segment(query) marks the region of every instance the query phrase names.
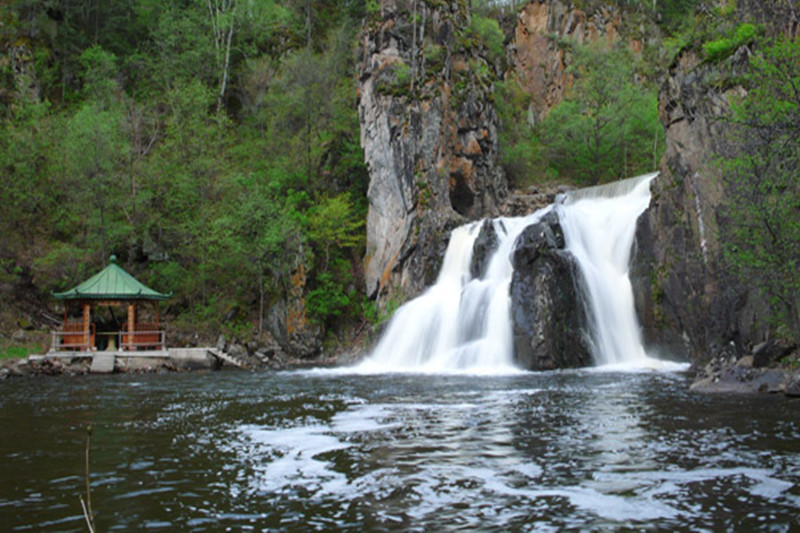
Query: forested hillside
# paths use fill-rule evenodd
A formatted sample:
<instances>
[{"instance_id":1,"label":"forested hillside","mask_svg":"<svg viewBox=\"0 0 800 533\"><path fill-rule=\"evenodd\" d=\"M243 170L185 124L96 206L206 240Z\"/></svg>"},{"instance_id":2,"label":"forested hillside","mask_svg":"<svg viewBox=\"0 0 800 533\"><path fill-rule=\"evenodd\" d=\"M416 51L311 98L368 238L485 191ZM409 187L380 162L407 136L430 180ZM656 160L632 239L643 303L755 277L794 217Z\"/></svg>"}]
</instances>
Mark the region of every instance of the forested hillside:
<instances>
[{"instance_id":1,"label":"forested hillside","mask_svg":"<svg viewBox=\"0 0 800 533\"><path fill-rule=\"evenodd\" d=\"M165 308L171 321L189 330L249 333L262 328L267 309L296 284L307 294L308 317L324 325L360 314L359 265L363 250L366 174L358 138L353 68L357 35L366 12L364 2L238 2L231 0L160 2L32 1L7 2L0 16L1 171L0 268L4 321L15 321L22 312L39 321L51 290L64 290L100 268L114 252L125 267L145 283L175 295Z\"/></svg>"}]
</instances>

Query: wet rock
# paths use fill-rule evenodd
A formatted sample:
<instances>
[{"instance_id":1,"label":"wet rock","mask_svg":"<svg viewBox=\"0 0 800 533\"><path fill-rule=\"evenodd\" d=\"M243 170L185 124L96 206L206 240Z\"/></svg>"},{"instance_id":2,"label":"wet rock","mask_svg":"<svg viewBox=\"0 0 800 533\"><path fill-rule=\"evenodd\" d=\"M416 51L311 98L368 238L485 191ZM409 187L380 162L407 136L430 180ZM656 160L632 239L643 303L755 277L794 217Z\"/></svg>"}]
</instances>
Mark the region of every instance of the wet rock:
<instances>
[{"instance_id":1,"label":"wet rock","mask_svg":"<svg viewBox=\"0 0 800 533\"><path fill-rule=\"evenodd\" d=\"M239 344L234 343L230 343L228 347L227 353L232 357L239 359L243 359L247 356L247 352L245 347Z\"/></svg>"},{"instance_id":2,"label":"wet rock","mask_svg":"<svg viewBox=\"0 0 800 533\"><path fill-rule=\"evenodd\" d=\"M556 214L552 211L539 222L526 228L519 237L512 255L513 274L511 285L511 311L514 339L515 359L520 366L533 370L544 370L592 365L592 358L584 332L587 321L585 309L579 299L579 271L574 257L564 249L564 237Z\"/></svg>"},{"instance_id":3,"label":"wet rock","mask_svg":"<svg viewBox=\"0 0 800 533\"><path fill-rule=\"evenodd\" d=\"M225 335L221 334L220 334L217 341L216 346L217 351L225 352L227 347L227 343Z\"/></svg>"},{"instance_id":4,"label":"wet rock","mask_svg":"<svg viewBox=\"0 0 800 533\"><path fill-rule=\"evenodd\" d=\"M478 279L484 276L488 267L489 260L497 248L499 239L492 220L486 219L483 223L473 246L472 261L470 268L472 278Z\"/></svg>"},{"instance_id":5,"label":"wet rock","mask_svg":"<svg viewBox=\"0 0 800 533\"><path fill-rule=\"evenodd\" d=\"M785 388L785 392L786 396L793 397L800 397L800 371L796 371L789 380Z\"/></svg>"},{"instance_id":6,"label":"wet rock","mask_svg":"<svg viewBox=\"0 0 800 533\"><path fill-rule=\"evenodd\" d=\"M305 330L294 332L289 335L288 352L301 359L312 359L317 357L321 353L322 347L322 341L317 331L313 329L309 328Z\"/></svg>"},{"instance_id":7,"label":"wet rock","mask_svg":"<svg viewBox=\"0 0 800 533\"><path fill-rule=\"evenodd\" d=\"M789 376L787 372L781 369L772 368L768 369L750 367L737 364L732 364L719 369L715 368L711 374L702 375L690 386L691 390L699 392L726 393L777 393L782 392L786 389Z\"/></svg>"},{"instance_id":8,"label":"wet rock","mask_svg":"<svg viewBox=\"0 0 800 533\"><path fill-rule=\"evenodd\" d=\"M759 368L769 366L792 352L795 347L794 344L784 341L778 341L772 339L758 344L753 348L752 353L754 360L754 366Z\"/></svg>"}]
</instances>

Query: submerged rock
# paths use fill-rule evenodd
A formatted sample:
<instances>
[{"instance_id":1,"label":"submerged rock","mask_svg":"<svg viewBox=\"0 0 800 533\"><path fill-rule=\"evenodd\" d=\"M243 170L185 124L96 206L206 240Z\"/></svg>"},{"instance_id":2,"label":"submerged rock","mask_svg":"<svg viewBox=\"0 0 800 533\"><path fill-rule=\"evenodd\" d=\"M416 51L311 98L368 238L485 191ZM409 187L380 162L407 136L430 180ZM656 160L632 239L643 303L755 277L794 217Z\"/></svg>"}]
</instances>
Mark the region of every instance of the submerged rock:
<instances>
[{"instance_id":1,"label":"submerged rock","mask_svg":"<svg viewBox=\"0 0 800 533\"><path fill-rule=\"evenodd\" d=\"M691 390L701 392L748 393L775 393L784 392L787 387L787 372L781 369L760 369L733 364L710 376L706 376L697 380L690 386Z\"/></svg>"},{"instance_id":2,"label":"submerged rock","mask_svg":"<svg viewBox=\"0 0 800 533\"><path fill-rule=\"evenodd\" d=\"M563 233L555 212L550 212L537 223L526 228L519 237L511 259L514 270L510 289L515 358L518 364L526 369L539 370L587 366L592 364L592 358L584 331L586 313L579 296L579 272L577 264L572 254L566 251Z\"/></svg>"}]
</instances>

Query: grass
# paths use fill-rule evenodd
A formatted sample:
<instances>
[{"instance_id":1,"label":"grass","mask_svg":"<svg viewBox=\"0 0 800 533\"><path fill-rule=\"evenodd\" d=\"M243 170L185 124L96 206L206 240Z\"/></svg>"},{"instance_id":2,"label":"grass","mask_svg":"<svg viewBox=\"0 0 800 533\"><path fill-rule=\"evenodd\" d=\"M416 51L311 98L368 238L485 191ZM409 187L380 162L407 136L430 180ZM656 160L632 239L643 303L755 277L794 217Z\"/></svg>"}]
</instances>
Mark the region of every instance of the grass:
<instances>
[{"instance_id":1,"label":"grass","mask_svg":"<svg viewBox=\"0 0 800 533\"><path fill-rule=\"evenodd\" d=\"M21 344L15 343L5 343L0 341L0 359L20 358L24 358L32 354L42 354L46 352L42 344L36 343L25 343Z\"/></svg>"}]
</instances>

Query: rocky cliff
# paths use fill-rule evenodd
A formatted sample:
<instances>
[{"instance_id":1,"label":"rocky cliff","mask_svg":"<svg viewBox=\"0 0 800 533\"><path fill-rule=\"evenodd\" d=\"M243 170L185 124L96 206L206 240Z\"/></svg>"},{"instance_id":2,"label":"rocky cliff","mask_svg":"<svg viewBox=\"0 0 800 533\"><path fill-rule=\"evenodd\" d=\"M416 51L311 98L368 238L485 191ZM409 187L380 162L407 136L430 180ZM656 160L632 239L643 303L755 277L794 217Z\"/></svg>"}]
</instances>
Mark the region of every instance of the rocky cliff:
<instances>
[{"instance_id":1,"label":"rocky cliff","mask_svg":"<svg viewBox=\"0 0 800 533\"><path fill-rule=\"evenodd\" d=\"M495 66L487 57L486 50L469 33L469 11L466 1L440 2L414 0L381 0L379 11L367 20L363 37L358 86L362 144L370 174L365 273L367 294L374 299L381 294L412 296L434 281L451 229L469 219L496 215L507 193L506 180L497 163L497 120L491 97L492 80L496 75Z\"/></svg>"},{"instance_id":2,"label":"rocky cliff","mask_svg":"<svg viewBox=\"0 0 800 533\"><path fill-rule=\"evenodd\" d=\"M614 2L590 2L581 9L572 2L545 0L535 0L527 3L519 12L513 40L510 50L514 68L508 75L515 77L523 89L531 96L528 112L530 120L534 122L541 120L549 110L562 100L571 81L566 71L567 66L564 49L559 46L559 39L568 39L581 43L601 40L611 43L619 39L622 20L620 9ZM641 45L638 40L635 48L641 50Z\"/></svg>"},{"instance_id":3,"label":"rocky cliff","mask_svg":"<svg viewBox=\"0 0 800 533\"><path fill-rule=\"evenodd\" d=\"M735 83L737 73L746 67L751 50L745 45L721 63L705 62L698 46L685 48L672 64L660 91L660 115L666 131L666 153L661 165L661 176L653 183L651 207L639 220L635 250L632 261L632 275L637 307L648 347L675 356L695 361L706 361L714 357L735 358L765 339L767 332L763 296L751 287L742 285L726 269L720 237L727 194L725 182L713 160L725 149L726 138L723 117L732 98L744 90ZM784 3L740 0L735 11L738 20L762 24L768 34L797 34L797 18Z\"/></svg>"}]
</instances>

